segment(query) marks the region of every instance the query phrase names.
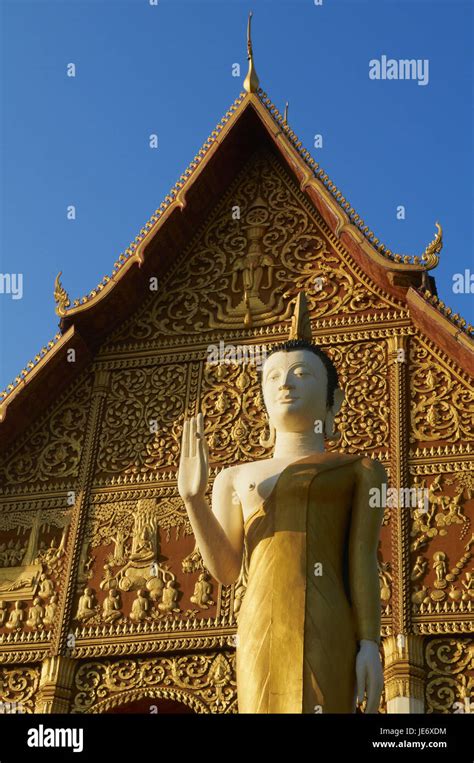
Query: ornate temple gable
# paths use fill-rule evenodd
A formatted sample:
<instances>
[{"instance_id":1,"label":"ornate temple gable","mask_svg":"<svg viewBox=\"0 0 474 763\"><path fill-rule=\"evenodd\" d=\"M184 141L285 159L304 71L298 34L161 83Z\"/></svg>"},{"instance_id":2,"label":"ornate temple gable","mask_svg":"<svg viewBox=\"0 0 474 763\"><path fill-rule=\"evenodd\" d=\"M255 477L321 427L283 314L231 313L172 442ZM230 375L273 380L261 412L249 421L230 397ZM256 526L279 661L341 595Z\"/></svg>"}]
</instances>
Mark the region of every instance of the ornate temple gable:
<instances>
[{"instance_id":1,"label":"ornate temple gable","mask_svg":"<svg viewBox=\"0 0 474 763\"><path fill-rule=\"evenodd\" d=\"M133 349L137 354L155 346L155 338L160 336L160 346L172 348L187 341L195 347L198 333L203 336L202 350L225 330L227 339L261 336L280 338L291 308L284 295L294 296L298 288L306 287L316 336L328 333L342 341L354 341L353 327L371 328L363 336L387 336L387 324L406 327L407 307L415 325L430 337L435 329L437 343L465 369L473 362L471 328L435 299L435 282L427 273L436 265L442 244L441 228L420 258L395 254L382 245L297 138L263 91L240 94L196 157L134 241L118 259L113 270L88 296L72 302L58 280L54 289L61 332L37 355L0 396L0 443L5 448L27 427L41 408L49 405L58 385L68 383L73 374L79 374L101 346L101 352ZM252 175L251 157L263 149L280 168L279 181L284 191L280 200L273 187L264 189L263 206L258 203L258 186L254 183L256 195L238 199L245 225L231 217L236 200L229 189L247 164ZM176 304L166 307L159 294L150 294L150 277L158 277L160 288L174 280L172 291ZM284 214L277 204L287 198L291 210L298 209L287 233L282 221ZM210 235L218 231L218 208L224 216L220 226L227 238L224 249L216 247ZM201 246L202 268L195 273L189 266ZM81 361L70 365L64 358L73 347ZM127 342L127 334L136 320L135 335ZM312 291L317 275L326 281ZM227 218L222 199L227 193ZM222 284L233 284L230 294ZM276 270L273 265L276 255L280 258ZM264 196L271 191L271 202Z\"/></svg>"},{"instance_id":2,"label":"ornate temple gable","mask_svg":"<svg viewBox=\"0 0 474 763\"><path fill-rule=\"evenodd\" d=\"M417 449L410 454L420 457L423 449L434 449L433 454L439 449L448 446L456 446L456 451L459 455L464 451L468 452L469 445L474 439L474 388L468 374L449 358L429 340L417 331L410 343L410 368L411 422L410 443Z\"/></svg>"},{"instance_id":3,"label":"ornate temple gable","mask_svg":"<svg viewBox=\"0 0 474 763\"><path fill-rule=\"evenodd\" d=\"M376 286L361 270L334 237L319 214L305 198L276 157L266 152L259 152L246 165L189 246L159 280L158 288L143 307L105 343L102 352L150 348L164 338L175 338L176 342L194 343L197 335L211 338L222 336L222 330L244 335L245 330L271 326L287 321L291 312L288 296L305 289L313 319L350 319L362 325L369 314L400 311L403 305Z\"/></svg>"},{"instance_id":4,"label":"ornate temple gable","mask_svg":"<svg viewBox=\"0 0 474 763\"><path fill-rule=\"evenodd\" d=\"M6 500L10 494L31 494L48 490L68 491L73 490L78 477L85 427L91 394L91 376L87 373L71 384L60 398L45 411L3 457L0 462L0 483Z\"/></svg>"}]
</instances>

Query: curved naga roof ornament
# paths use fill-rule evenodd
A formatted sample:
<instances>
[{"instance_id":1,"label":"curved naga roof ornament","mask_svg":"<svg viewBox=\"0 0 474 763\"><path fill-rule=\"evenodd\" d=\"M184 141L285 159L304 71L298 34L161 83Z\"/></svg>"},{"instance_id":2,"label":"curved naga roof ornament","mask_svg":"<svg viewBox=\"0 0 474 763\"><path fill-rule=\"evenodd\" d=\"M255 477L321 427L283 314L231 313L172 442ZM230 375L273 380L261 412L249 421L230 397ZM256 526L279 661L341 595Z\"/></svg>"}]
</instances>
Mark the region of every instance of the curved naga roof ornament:
<instances>
[{"instance_id":1,"label":"curved naga roof ornament","mask_svg":"<svg viewBox=\"0 0 474 763\"><path fill-rule=\"evenodd\" d=\"M437 221L436 224L437 232L433 240L426 248L421 258L425 264L427 270L434 268L438 264L439 260L438 254L440 253L443 245L443 240L442 238L443 234L441 225Z\"/></svg>"},{"instance_id":2,"label":"curved naga roof ornament","mask_svg":"<svg viewBox=\"0 0 474 763\"><path fill-rule=\"evenodd\" d=\"M68 294L61 284L60 277L62 274L61 270L56 277L54 285L54 297L56 304L55 312L59 317L63 317L66 313L67 308L70 306L70 299Z\"/></svg>"}]
</instances>

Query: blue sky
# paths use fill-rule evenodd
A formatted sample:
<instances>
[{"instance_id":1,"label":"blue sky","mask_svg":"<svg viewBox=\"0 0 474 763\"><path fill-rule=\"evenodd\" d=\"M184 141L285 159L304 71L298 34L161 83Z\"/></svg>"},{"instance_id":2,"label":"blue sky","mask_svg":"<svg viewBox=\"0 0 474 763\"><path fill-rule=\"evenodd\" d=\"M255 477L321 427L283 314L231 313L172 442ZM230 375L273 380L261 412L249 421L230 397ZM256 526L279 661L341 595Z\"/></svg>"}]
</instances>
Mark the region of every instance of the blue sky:
<instances>
[{"instance_id":1,"label":"blue sky","mask_svg":"<svg viewBox=\"0 0 474 763\"><path fill-rule=\"evenodd\" d=\"M472 3L461 0L324 0L320 7L312 0L270 1L159 0L155 7L146 0L58 0L54 2L1 0L1 120L0 273L23 273L23 299L0 293L0 389L6 386L57 330L58 319L54 312L53 283L58 270L72 299L86 295L113 267L114 260L131 242L241 90L246 70L246 19L249 8L254 10L253 33L255 59L261 85L280 109L290 100L289 124L367 224L391 250L405 254L421 254L435 233L434 220L442 222L445 243L435 275L441 299L470 322L474 322L473 295L452 293L452 274L474 269L472 217L473 187L473 96ZM429 60L429 83L424 87L412 81L369 80L369 60L383 56ZM76 221L67 220L66 209L72 203L77 209ZM149 134L158 134L159 149L149 149ZM314 134L323 134L323 149L313 148ZM232 64L241 63L242 79L232 77ZM67 63L76 64L76 78L66 77ZM406 206L406 220L397 220L396 208Z\"/></svg>"}]
</instances>

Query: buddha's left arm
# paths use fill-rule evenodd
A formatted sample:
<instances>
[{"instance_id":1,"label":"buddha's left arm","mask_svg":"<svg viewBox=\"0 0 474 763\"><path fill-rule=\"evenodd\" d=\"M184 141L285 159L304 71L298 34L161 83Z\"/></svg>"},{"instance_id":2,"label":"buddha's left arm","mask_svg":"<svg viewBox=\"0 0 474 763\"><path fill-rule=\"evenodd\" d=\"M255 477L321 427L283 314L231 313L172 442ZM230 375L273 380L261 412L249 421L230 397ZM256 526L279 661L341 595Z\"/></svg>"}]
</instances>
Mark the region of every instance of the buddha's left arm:
<instances>
[{"instance_id":1,"label":"buddha's left arm","mask_svg":"<svg viewBox=\"0 0 474 763\"><path fill-rule=\"evenodd\" d=\"M386 469L377 461L366 457L356 462L356 483L353 496L349 548L349 572L351 597L356 629L356 637L358 641L365 639L380 643L381 612L380 607L380 589L377 560L377 551L384 510L382 503L382 484L387 482ZM378 492L378 505L374 506L374 487Z\"/></svg>"}]
</instances>

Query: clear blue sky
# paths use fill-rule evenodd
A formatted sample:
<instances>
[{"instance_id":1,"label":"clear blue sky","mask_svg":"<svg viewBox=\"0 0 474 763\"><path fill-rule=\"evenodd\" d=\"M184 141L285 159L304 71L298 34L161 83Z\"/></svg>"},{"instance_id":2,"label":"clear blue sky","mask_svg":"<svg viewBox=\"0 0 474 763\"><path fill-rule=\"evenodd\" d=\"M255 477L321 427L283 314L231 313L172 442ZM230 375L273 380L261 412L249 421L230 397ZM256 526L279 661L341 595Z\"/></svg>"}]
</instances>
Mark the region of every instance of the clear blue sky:
<instances>
[{"instance_id":1,"label":"clear blue sky","mask_svg":"<svg viewBox=\"0 0 474 763\"><path fill-rule=\"evenodd\" d=\"M254 10L253 36L256 65L262 87L281 109L290 100L289 124L377 236L395 252L420 255L433 236L435 219L443 223L445 244L436 274L440 297L472 323L474 295L452 293L452 274L473 268L473 52L472 35L473 3L462 0L325 0L320 8L311 0L234 0L160 0L155 8L146 0L41 1L1 0L1 213L0 273L23 273L23 299L0 293L0 389L4 387L57 331L52 282L60 269L72 300L88 293L105 274L110 274L116 257L128 246L241 90L246 70L246 19L249 8ZM429 59L429 82L369 80L369 60L382 57ZM159 150L149 149L149 133L158 133ZM65 208L74 203L78 219L68 222ZM323 134L324 149L313 149L313 135ZM241 63L243 79L232 77L232 63ZM406 220L396 220L396 206L406 206ZM76 63L76 78L66 77L66 65Z\"/></svg>"}]
</instances>

